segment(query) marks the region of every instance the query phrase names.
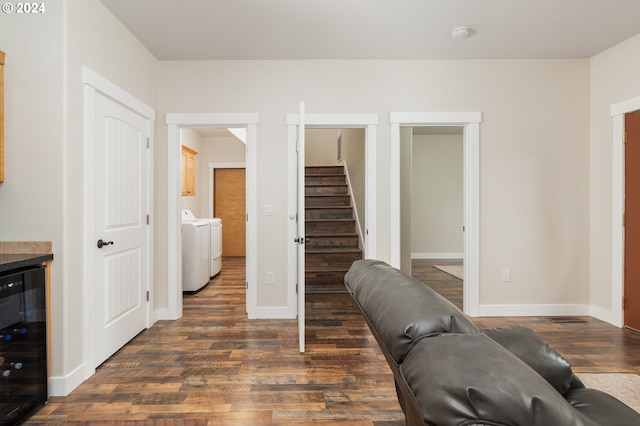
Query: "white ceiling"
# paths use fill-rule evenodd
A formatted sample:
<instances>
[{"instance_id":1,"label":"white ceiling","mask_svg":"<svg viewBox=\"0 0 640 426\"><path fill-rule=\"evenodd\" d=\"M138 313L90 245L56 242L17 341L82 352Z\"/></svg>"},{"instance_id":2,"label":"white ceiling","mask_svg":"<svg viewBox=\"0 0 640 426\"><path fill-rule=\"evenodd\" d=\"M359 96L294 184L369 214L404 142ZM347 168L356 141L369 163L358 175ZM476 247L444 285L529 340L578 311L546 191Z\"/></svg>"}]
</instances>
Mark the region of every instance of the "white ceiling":
<instances>
[{"instance_id":1,"label":"white ceiling","mask_svg":"<svg viewBox=\"0 0 640 426\"><path fill-rule=\"evenodd\" d=\"M589 58L635 35L640 33L640 0L100 0L159 60L258 59L527 59ZM466 40L452 40L450 31L461 25L470 26L476 33Z\"/></svg>"}]
</instances>

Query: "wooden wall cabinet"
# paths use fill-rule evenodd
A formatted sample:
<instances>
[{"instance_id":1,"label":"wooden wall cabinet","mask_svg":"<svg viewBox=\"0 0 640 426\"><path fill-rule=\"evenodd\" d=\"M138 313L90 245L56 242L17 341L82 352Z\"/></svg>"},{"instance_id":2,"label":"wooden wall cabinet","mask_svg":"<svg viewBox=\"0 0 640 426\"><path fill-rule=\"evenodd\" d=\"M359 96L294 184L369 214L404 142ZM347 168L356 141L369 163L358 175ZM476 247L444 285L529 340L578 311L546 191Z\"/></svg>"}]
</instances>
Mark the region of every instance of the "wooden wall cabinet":
<instances>
[{"instance_id":1,"label":"wooden wall cabinet","mask_svg":"<svg viewBox=\"0 0 640 426\"><path fill-rule=\"evenodd\" d=\"M0 50L0 182L4 182L4 166L5 162L4 157L4 73L5 53Z\"/></svg>"},{"instance_id":2,"label":"wooden wall cabinet","mask_svg":"<svg viewBox=\"0 0 640 426\"><path fill-rule=\"evenodd\" d=\"M182 196L196 196L196 156L198 153L189 147L182 145L181 169L182 171Z\"/></svg>"}]
</instances>

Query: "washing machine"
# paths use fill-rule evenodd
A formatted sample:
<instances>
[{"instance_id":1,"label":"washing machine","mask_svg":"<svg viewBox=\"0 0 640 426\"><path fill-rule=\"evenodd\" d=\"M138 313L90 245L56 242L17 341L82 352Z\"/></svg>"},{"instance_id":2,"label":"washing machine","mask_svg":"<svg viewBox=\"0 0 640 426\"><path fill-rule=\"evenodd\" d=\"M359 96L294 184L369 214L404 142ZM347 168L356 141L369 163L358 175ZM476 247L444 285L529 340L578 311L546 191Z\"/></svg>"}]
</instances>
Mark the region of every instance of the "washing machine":
<instances>
[{"instance_id":1,"label":"washing machine","mask_svg":"<svg viewBox=\"0 0 640 426\"><path fill-rule=\"evenodd\" d=\"M221 271L222 263L222 222L220 218L196 218L190 209L182 209L182 222L201 221L207 221L210 225L210 278L214 277Z\"/></svg>"},{"instance_id":2,"label":"washing machine","mask_svg":"<svg viewBox=\"0 0 640 426\"><path fill-rule=\"evenodd\" d=\"M199 291L208 284L210 277L210 225L208 221L182 221L182 262L183 292L192 293Z\"/></svg>"}]
</instances>

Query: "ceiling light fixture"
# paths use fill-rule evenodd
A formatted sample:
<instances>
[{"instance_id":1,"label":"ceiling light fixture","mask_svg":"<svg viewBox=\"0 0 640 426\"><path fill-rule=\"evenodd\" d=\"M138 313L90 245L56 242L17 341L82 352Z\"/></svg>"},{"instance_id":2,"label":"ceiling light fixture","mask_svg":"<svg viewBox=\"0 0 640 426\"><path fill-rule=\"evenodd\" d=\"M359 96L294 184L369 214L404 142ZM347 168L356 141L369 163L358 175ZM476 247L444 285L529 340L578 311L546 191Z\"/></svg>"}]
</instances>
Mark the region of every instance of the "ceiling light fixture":
<instances>
[{"instance_id":1,"label":"ceiling light fixture","mask_svg":"<svg viewBox=\"0 0 640 426\"><path fill-rule=\"evenodd\" d=\"M470 27L466 26L461 26L452 30L451 35L453 39L464 39L469 37L472 33L472 31Z\"/></svg>"}]
</instances>

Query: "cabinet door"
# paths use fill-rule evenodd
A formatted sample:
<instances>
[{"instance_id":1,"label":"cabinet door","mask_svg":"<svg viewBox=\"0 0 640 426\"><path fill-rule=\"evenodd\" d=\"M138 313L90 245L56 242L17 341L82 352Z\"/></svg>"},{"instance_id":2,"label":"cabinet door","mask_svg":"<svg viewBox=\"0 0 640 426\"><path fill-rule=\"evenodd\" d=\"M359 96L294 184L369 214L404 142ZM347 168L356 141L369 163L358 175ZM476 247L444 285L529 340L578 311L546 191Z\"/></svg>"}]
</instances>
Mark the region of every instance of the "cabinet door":
<instances>
[{"instance_id":1,"label":"cabinet door","mask_svg":"<svg viewBox=\"0 0 640 426\"><path fill-rule=\"evenodd\" d=\"M196 158L197 152L183 145L181 154L182 186L182 196L196 196Z\"/></svg>"}]
</instances>

